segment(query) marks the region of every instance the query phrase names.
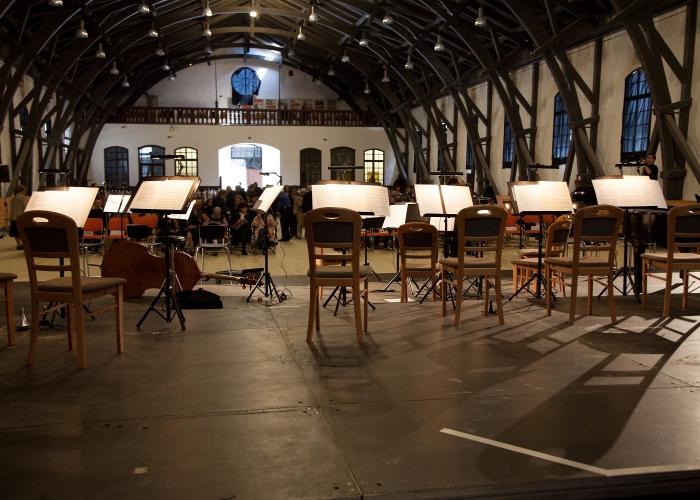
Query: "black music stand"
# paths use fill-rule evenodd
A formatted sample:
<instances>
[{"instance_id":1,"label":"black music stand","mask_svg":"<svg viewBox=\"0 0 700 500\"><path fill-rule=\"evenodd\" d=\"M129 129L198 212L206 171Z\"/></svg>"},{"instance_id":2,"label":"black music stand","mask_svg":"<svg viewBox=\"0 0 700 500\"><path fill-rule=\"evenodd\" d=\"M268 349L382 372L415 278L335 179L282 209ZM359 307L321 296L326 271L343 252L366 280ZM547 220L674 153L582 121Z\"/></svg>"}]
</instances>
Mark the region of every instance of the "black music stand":
<instances>
[{"instance_id":1,"label":"black music stand","mask_svg":"<svg viewBox=\"0 0 700 500\"><path fill-rule=\"evenodd\" d=\"M421 217L418 208L417 203L409 202L405 203L390 205L389 210L389 214L385 219L382 226L385 229L393 230L397 231L399 226L403 225L404 223L420 221ZM386 292L393 283L399 283L401 274L400 267L400 258L398 242L396 232L394 235L394 247L396 258L396 273L381 291Z\"/></svg>"},{"instance_id":2,"label":"black music stand","mask_svg":"<svg viewBox=\"0 0 700 500\"><path fill-rule=\"evenodd\" d=\"M172 243L173 237L170 236L168 215L186 213L200 183L199 177L169 176L148 177L140 181L134 194L127 205L126 210L136 213L156 213L165 217L164 241L165 245L165 263L164 280L156 296L142 316L136 326L140 327L152 311L169 323L177 316L182 330L185 331L185 319L175 293L175 285L178 281L174 265L174 247ZM156 307L162 297L165 303L165 312L163 313Z\"/></svg>"},{"instance_id":3,"label":"black music stand","mask_svg":"<svg viewBox=\"0 0 700 500\"><path fill-rule=\"evenodd\" d=\"M282 301L281 297L269 271L269 248L271 245L270 235L267 231L267 212L277 197L283 190L282 184L278 186L270 186L265 189L252 209L264 214L265 220L265 226L260 230L265 230L265 243L263 248L264 258L264 272L260 274L256 282L252 287L246 301L249 302L256 291L261 292L266 299L273 297L273 292L278 302ZM278 174L271 172L279 177L281 182L281 178Z\"/></svg>"}]
</instances>

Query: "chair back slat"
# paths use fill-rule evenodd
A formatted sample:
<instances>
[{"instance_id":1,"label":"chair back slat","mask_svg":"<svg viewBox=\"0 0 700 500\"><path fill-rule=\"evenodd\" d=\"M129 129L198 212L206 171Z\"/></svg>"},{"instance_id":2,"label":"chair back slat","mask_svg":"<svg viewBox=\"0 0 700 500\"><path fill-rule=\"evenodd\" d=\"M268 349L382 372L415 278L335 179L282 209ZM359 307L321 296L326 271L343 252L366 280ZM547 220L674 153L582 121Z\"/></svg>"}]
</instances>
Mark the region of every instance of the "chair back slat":
<instances>
[{"instance_id":1,"label":"chair back slat","mask_svg":"<svg viewBox=\"0 0 700 500\"><path fill-rule=\"evenodd\" d=\"M693 249L700 246L700 204L689 204L675 207L669 211L668 224L668 236L667 247L669 254L674 253L677 249L684 248L689 248Z\"/></svg>"},{"instance_id":2,"label":"chair back slat","mask_svg":"<svg viewBox=\"0 0 700 500\"><path fill-rule=\"evenodd\" d=\"M609 266L613 266L615 257L620 225L623 219L623 212L620 208L610 205L594 205L579 209L575 214L573 224L574 233L573 256L573 266L578 265L583 251L607 252Z\"/></svg>"},{"instance_id":3,"label":"chair back slat","mask_svg":"<svg viewBox=\"0 0 700 500\"><path fill-rule=\"evenodd\" d=\"M437 228L430 224L422 222L411 222L399 226L397 233L402 260L404 260L409 257L412 259L428 259L432 262L437 262L438 256L438 233ZM416 253L422 251L427 253Z\"/></svg>"},{"instance_id":4,"label":"chair back slat","mask_svg":"<svg viewBox=\"0 0 700 500\"><path fill-rule=\"evenodd\" d=\"M346 222L328 220L314 223L314 228L313 232L314 238L314 244L318 246L322 245L326 247L341 248L351 248L353 241L353 234L354 226L352 222Z\"/></svg>"},{"instance_id":5,"label":"chair back slat","mask_svg":"<svg viewBox=\"0 0 700 500\"><path fill-rule=\"evenodd\" d=\"M572 225L571 220L558 220L548 227L547 234L545 252L545 257L555 257L562 256L565 254Z\"/></svg>"}]
</instances>

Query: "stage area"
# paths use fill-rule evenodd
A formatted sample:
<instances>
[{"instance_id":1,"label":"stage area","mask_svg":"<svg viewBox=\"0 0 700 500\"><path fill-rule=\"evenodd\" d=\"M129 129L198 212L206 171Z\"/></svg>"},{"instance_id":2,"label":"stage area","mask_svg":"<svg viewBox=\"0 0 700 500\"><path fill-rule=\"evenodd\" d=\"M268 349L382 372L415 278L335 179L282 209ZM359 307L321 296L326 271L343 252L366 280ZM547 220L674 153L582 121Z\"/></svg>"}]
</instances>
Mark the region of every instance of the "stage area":
<instances>
[{"instance_id":1,"label":"stage area","mask_svg":"<svg viewBox=\"0 0 700 500\"><path fill-rule=\"evenodd\" d=\"M651 311L643 312L632 298L617 297L619 324L609 326L604 302L595 302L594 315L566 325L568 300L559 300L553 316L546 318L541 303L520 298L505 304L505 326L498 326L496 317L481 318L481 302L466 300L460 329L441 317L439 302L397 304L398 292L377 292L384 286L373 281L371 297L378 309L370 314L366 347L356 345L351 310L321 311L322 334L310 347L305 341L309 289L297 278L289 299L281 304L245 303L241 287L211 286L223 296L224 310L186 311L186 332L151 315L140 333L134 327L150 298L126 303L126 353L117 356L110 315L87 320L88 370L77 370L62 330L41 329L36 366L30 370L24 367L29 335L20 332L17 347L6 348L6 335L0 336L0 445L3 461L0 476L4 498L230 499L235 498L452 498L470 495L509 498L521 493L525 498L642 495L694 491L700 486L700 438L697 431L700 412L700 301L692 296L688 315L660 321L661 295L653 294ZM18 307L29 308L27 283L17 284Z\"/></svg>"}]
</instances>

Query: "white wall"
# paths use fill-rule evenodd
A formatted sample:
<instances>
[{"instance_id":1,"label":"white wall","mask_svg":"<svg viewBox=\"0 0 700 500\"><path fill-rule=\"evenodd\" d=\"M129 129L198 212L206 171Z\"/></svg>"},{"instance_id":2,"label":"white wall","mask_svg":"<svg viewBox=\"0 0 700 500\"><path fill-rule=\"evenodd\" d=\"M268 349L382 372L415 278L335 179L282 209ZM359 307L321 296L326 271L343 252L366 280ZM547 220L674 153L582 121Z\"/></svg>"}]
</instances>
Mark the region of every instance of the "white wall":
<instances>
[{"instance_id":1,"label":"white wall","mask_svg":"<svg viewBox=\"0 0 700 500\"><path fill-rule=\"evenodd\" d=\"M362 158L361 153L367 149L376 148L385 151L385 184L392 184L396 174L395 158L384 129L380 128L340 127L237 127L186 125L182 126L154 125L130 125L108 124L104 128L96 144L91 161L88 183L94 182L101 183L104 179L104 148L111 146L123 146L129 149L130 183L134 186L138 181L138 146L157 145L165 147L167 153L172 153L175 148L186 146L195 147L199 152L199 170L203 185L219 185L219 149L236 143L257 143L269 145L280 150L281 173L285 184L295 185L300 181L300 150L309 147L321 149L322 153L323 179L329 179L330 151L333 147L344 146L355 148L358 161ZM173 165L170 160L166 164L166 171L172 176Z\"/></svg>"}]
</instances>

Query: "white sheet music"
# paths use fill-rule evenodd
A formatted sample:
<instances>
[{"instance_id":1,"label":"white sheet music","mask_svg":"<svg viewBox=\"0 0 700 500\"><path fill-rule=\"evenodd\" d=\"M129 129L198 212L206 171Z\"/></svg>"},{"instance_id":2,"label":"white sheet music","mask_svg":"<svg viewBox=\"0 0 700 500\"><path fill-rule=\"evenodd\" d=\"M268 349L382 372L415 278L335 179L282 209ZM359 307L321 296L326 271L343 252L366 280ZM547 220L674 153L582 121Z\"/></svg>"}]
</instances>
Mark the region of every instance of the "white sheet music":
<instances>
[{"instance_id":1,"label":"white sheet music","mask_svg":"<svg viewBox=\"0 0 700 500\"><path fill-rule=\"evenodd\" d=\"M167 179L163 180L142 181L138 190L131 201L130 210L152 210L175 211L181 211L186 203L193 186L193 181L188 179Z\"/></svg>"},{"instance_id":2,"label":"white sheet music","mask_svg":"<svg viewBox=\"0 0 700 500\"><path fill-rule=\"evenodd\" d=\"M183 214L170 214L167 216L169 219L176 220L185 220L185 221L189 220L191 213L196 202L195 200L192 200L189 205L187 212Z\"/></svg>"},{"instance_id":3,"label":"white sheet music","mask_svg":"<svg viewBox=\"0 0 700 500\"><path fill-rule=\"evenodd\" d=\"M283 186L276 185L274 186L269 186L264 189L261 195L258 199L253 208L260 211L265 212L270 208L272 204L278 196L283 190Z\"/></svg>"},{"instance_id":4,"label":"white sheet music","mask_svg":"<svg viewBox=\"0 0 700 500\"><path fill-rule=\"evenodd\" d=\"M658 181L653 180L646 176L625 176L621 178L593 179L593 185L596 195L599 204L608 204L624 208L647 207L667 208L666 201Z\"/></svg>"},{"instance_id":5,"label":"white sheet music","mask_svg":"<svg viewBox=\"0 0 700 500\"><path fill-rule=\"evenodd\" d=\"M384 186L364 184L321 184L323 185L312 185L313 208L334 207L346 208L359 212L370 213L378 218L389 215L389 200L388 189Z\"/></svg>"},{"instance_id":6,"label":"white sheet music","mask_svg":"<svg viewBox=\"0 0 700 500\"><path fill-rule=\"evenodd\" d=\"M78 227L82 227L85 223L98 192L98 188L84 187L71 187L67 190L53 191L44 191L34 192L31 196L25 211L36 210L43 210L63 214L73 219Z\"/></svg>"},{"instance_id":7,"label":"white sheet music","mask_svg":"<svg viewBox=\"0 0 700 500\"><path fill-rule=\"evenodd\" d=\"M415 184L416 197L421 215L443 213L456 214L464 208L473 206L473 204L470 190L468 186L456 186L425 184Z\"/></svg>"},{"instance_id":8,"label":"white sheet music","mask_svg":"<svg viewBox=\"0 0 700 500\"><path fill-rule=\"evenodd\" d=\"M408 203L404 203L400 204L389 205L389 215L385 218L383 223L382 228L387 229L395 229L405 223L408 210Z\"/></svg>"},{"instance_id":9,"label":"white sheet music","mask_svg":"<svg viewBox=\"0 0 700 500\"><path fill-rule=\"evenodd\" d=\"M511 184L510 186L514 201L519 213L529 212L533 213L544 212L572 213L573 206L566 182L552 181L539 181L525 184Z\"/></svg>"},{"instance_id":10,"label":"white sheet music","mask_svg":"<svg viewBox=\"0 0 700 500\"><path fill-rule=\"evenodd\" d=\"M438 229L438 231L445 231L445 217L430 217L430 224ZM453 231L455 223L455 217L447 217L447 231Z\"/></svg>"},{"instance_id":11,"label":"white sheet music","mask_svg":"<svg viewBox=\"0 0 700 500\"><path fill-rule=\"evenodd\" d=\"M106 213L126 213L126 208L131 198L131 195L120 195L110 194L107 198L103 211Z\"/></svg>"}]
</instances>

